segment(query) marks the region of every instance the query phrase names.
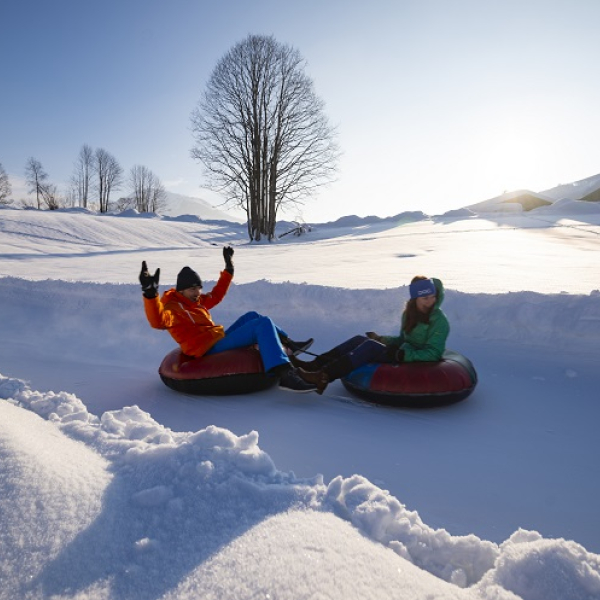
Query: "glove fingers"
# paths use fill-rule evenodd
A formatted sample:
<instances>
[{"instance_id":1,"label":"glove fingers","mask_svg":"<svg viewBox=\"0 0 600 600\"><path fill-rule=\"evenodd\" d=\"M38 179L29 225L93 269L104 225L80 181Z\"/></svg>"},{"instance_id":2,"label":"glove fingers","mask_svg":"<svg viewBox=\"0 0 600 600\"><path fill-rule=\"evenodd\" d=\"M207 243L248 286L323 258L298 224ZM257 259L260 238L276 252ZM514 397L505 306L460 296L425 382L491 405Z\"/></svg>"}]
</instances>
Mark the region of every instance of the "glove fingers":
<instances>
[{"instance_id":1,"label":"glove fingers","mask_svg":"<svg viewBox=\"0 0 600 600\"><path fill-rule=\"evenodd\" d=\"M142 261L141 272L142 274L148 271L147 265L146 261Z\"/></svg>"},{"instance_id":2,"label":"glove fingers","mask_svg":"<svg viewBox=\"0 0 600 600\"><path fill-rule=\"evenodd\" d=\"M160 276L160 268L157 268L153 277L155 284L158 285Z\"/></svg>"}]
</instances>

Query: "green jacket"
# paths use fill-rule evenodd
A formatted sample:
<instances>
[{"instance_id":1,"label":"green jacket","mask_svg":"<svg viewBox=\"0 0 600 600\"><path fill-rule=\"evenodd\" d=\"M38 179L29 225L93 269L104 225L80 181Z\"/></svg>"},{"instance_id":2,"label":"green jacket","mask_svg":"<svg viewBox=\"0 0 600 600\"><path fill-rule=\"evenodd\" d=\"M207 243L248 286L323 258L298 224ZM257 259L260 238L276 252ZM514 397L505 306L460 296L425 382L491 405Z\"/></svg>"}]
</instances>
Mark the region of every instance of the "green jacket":
<instances>
[{"instance_id":1,"label":"green jacket","mask_svg":"<svg viewBox=\"0 0 600 600\"><path fill-rule=\"evenodd\" d=\"M441 360L450 330L448 319L440 308L444 298L444 290L442 282L438 279L432 278L437 290L437 299L429 319L429 323L418 323L410 333L403 332L404 318L404 312L402 318L402 324L399 336L382 336L382 340L386 345L395 344L405 351L404 362L432 362Z\"/></svg>"}]
</instances>

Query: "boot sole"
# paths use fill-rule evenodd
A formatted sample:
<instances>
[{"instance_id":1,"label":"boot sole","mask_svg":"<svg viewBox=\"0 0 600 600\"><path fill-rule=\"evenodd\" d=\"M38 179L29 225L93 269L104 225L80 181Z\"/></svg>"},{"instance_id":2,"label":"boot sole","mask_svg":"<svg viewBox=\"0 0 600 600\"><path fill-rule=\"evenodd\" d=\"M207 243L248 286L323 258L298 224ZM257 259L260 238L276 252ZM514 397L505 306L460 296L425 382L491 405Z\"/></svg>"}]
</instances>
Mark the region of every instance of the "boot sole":
<instances>
[{"instance_id":1,"label":"boot sole","mask_svg":"<svg viewBox=\"0 0 600 600\"><path fill-rule=\"evenodd\" d=\"M295 357L304 352L310 348L314 342L314 339L308 343L303 346L292 352L292 356L294 356Z\"/></svg>"},{"instance_id":2,"label":"boot sole","mask_svg":"<svg viewBox=\"0 0 600 600\"><path fill-rule=\"evenodd\" d=\"M282 390L294 393L301 393L299 394L306 393L316 392L318 391L316 387L315 388L305 389L301 390L293 389L279 385L278 388Z\"/></svg>"}]
</instances>

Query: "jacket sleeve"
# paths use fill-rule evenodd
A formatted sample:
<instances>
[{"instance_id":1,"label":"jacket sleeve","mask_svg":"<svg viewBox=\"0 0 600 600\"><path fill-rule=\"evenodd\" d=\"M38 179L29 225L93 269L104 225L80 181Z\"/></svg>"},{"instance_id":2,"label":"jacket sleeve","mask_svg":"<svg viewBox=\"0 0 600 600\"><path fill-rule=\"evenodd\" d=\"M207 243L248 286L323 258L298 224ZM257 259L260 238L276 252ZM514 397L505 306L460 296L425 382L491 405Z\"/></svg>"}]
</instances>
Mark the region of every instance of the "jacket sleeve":
<instances>
[{"instance_id":1,"label":"jacket sleeve","mask_svg":"<svg viewBox=\"0 0 600 600\"><path fill-rule=\"evenodd\" d=\"M388 346L391 345L401 346L404 341L403 334L396 336L381 336L381 342Z\"/></svg>"},{"instance_id":2,"label":"jacket sleeve","mask_svg":"<svg viewBox=\"0 0 600 600\"><path fill-rule=\"evenodd\" d=\"M210 309L221 302L226 294L232 281L233 275L224 270L220 274L219 279L213 289L207 294L203 294L201 297L201 302L206 309Z\"/></svg>"},{"instance_id":3,"label":"jacket sleeve","mask_svg":"<svg viewBox=\"0 0 600 600\"><path fill-rule=\"evenodd\" d=\"M171 312L164 309L163 305L158 295L156 297L149 299L144 297L144 308L147 320L151 326L156 329L166 329L173 324L173 316Z\"/></svg>"},{"instance_id":4,"label":"jacket sleeve","mask_svg":"<svg viewBox=\"0 0 600 600\"><path fill-rule=\"evenodd\" d=\"M430 322L425 343L417 347L405 341L401 348L405 351L404 362L432 362L441 360L444 352L450 328L448 321L444 314L439 314L435 319Z\"/></svg>"}]
</instances>

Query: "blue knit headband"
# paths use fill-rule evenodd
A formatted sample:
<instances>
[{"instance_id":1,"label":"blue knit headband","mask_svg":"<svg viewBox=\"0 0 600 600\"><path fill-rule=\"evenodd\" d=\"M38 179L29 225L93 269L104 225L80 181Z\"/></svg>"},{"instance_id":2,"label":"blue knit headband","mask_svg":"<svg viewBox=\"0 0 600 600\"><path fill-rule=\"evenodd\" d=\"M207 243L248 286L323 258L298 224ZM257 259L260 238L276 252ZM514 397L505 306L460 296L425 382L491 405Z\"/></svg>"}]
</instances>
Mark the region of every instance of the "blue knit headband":
<instances>
[{"instance_id":1,"label":"blue knit headband","mask_svg":"<svg viewBox=\"0 0 600 600\"><path fill-rule=\"evenodd\" d=\"M431 295L437 295L436 287L432 279L427 279L425 280L419 280L415 282L410 284L410 295L411 299L419 298L419 297Z\"/></svg>"}]
</instances>

